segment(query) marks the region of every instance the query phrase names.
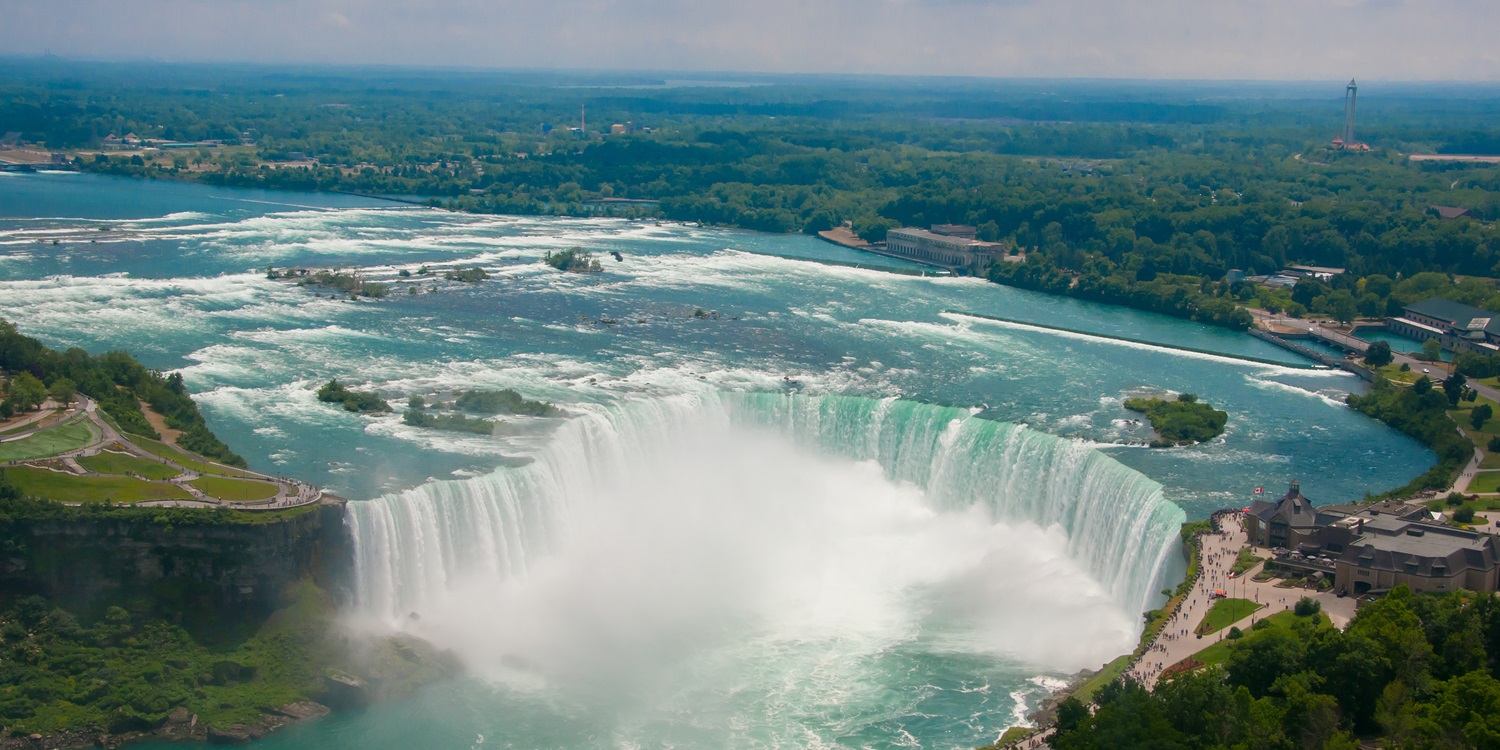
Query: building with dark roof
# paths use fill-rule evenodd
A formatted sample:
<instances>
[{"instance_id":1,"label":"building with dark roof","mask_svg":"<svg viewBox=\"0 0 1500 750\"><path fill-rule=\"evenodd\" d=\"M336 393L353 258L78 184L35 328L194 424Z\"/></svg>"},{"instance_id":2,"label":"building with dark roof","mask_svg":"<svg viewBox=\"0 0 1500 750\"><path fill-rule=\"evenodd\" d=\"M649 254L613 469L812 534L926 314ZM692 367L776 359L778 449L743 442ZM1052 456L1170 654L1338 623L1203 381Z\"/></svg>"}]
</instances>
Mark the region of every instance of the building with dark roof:
<instances>
[{"instance_id":1,"label":"building with dark roof","mask_svg":"<svg viewBox=\"0 0 1500 750\"><path fill-rule=\"evenodd\" d=\"M1317 512L1308 499L1301 495L1299 483L1293 479L1287 494L1275 501L1255 501L1247 514L1248 534L1253 544L1269 548L1295 548L1299 545L1306 544L1316 532Z\"/></svg>"},{"instance_id":2,"label":"building with dark roof","mask_svg":"<svg viewBox=\"0 0 1500 750\"><path fill-rule=\"evenodd\" d=\"M1287 494L1275 501L1256 501L1246 513L1246 529L1252 544L1273 550L1276 565L1331 577L1335 587L1359 594L1384 591L1402 583L1417 591L1500 590L1500 546L1495 537L1442 524L1424 507L1395 502L1376 504L1314 507L1293 480Z\"/></svg>"},{"instance_id":3,"label":"building with dark roof","mask_svg":"<svg viewBox=\"0 0 1500 750\"><path fill-rule=\"evenodd\" d=\"M1467 350L1485 354L1500 352L1500 313L1440 298L1430 298L1404 307L1402 316L1388 319L1386 328L1392 332L1422 341L1436 338L1446 348L1452 350Z\"/></svg>"}]
</instances>

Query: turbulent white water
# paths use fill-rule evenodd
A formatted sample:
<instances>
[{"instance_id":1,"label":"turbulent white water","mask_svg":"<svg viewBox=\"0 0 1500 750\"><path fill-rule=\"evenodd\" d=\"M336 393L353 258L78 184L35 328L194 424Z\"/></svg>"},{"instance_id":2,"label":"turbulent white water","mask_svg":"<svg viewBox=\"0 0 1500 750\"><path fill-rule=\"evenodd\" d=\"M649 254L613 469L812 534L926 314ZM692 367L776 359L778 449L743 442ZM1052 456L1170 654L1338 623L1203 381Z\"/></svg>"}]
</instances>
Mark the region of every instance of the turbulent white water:
<instances>
[{"instance_id":1,"label":"turbulent white water","mask_svg":"<svg viewBox=\"0 0 1500 750\"><path fill-rule=\"evenodd\" d=\"M898 644L920 639L936 650L992 654L1052 671L1094 666L1129 646L1184 515L1162 497L1159 485L1081 443L971 416L967 411L902 401L770 394L712 394L675 397L598 410L568 421L532 464L471 479L437 482L349 507L356 548L358 608L369 618L406 627L460 652L482 673L568 684L628 684L633 691L709 653L745 668L762 657L725 653L748 643L778 654L786 644L844 643L818 652L826 662L857 662Z\"/></svg>"}]
</instances>

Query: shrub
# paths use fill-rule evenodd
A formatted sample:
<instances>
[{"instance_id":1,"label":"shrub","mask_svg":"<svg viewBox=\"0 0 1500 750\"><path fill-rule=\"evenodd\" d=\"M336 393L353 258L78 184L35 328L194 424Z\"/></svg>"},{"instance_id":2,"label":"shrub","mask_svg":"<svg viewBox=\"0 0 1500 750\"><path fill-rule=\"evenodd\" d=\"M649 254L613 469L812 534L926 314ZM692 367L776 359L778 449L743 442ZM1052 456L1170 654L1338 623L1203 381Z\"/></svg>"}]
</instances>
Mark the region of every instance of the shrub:
<instances>
[{"instance_id":1,"label":"shrub","mask_svg":"<svg viewBox=\"0 0 1500 750\"><path fill-rule=\"evenodd\" d=\"M1307 597L1303 597L1294 605L1294 615L1301 617L1311 616L1321 612L1321 604L1313 599Z\"/></svg>"},{"instance_id":2,"label":"shrub","mask_svg":"<svg viewBox=\"0 0 1500 750\"><path fill-rule=\"evenodd\" d=\"M1472 507L1466 506L1460 508L1453 513L1453 518L1456 522L1464 524L1473 523L1475 512Z\"/></svg>"}]
</instances>

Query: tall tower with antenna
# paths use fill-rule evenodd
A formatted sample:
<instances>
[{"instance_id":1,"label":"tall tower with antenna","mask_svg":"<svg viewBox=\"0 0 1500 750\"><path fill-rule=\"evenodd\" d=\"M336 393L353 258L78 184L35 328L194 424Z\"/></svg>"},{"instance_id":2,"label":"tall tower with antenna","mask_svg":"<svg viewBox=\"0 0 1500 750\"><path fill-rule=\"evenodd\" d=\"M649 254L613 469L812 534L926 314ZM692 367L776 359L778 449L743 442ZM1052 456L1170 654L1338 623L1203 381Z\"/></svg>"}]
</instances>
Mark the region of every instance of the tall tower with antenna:
<instances>
[{"instance_id":1,"label":"tall tower with antenna","mask_svg":"<svg viewBox=\"0 0 1500 750\"><path fill-rule=\"evenodd\" d=\"M1351 79L1346 90L1346 102L1344 128L1341 136L1344 144L1351 145L1355 143L1354 136L1354 128L1357 88L1355 80Z\"/></svg>"}]
</instances>

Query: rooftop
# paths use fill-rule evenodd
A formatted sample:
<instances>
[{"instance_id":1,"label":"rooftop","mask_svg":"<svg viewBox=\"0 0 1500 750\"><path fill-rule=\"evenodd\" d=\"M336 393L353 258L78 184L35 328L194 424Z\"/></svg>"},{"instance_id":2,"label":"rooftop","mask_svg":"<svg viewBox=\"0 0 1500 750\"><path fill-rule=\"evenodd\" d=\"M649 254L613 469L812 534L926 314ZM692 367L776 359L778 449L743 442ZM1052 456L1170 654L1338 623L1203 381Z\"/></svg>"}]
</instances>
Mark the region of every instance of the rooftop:
<instances>
[{"instance_id":1,"label":"rooftop","mask_svg":"<svg viewBox=\"0 0 1500 750\"><path fill-rule=\"evenodd\" d=\"M1500 314L1480 308L1449 300L1433 297L1408 305L1404 309L1408 312L1443 321L1455 327L1468 330L1481 331L1500 337Z\"/></svg>"}]
</instances>

